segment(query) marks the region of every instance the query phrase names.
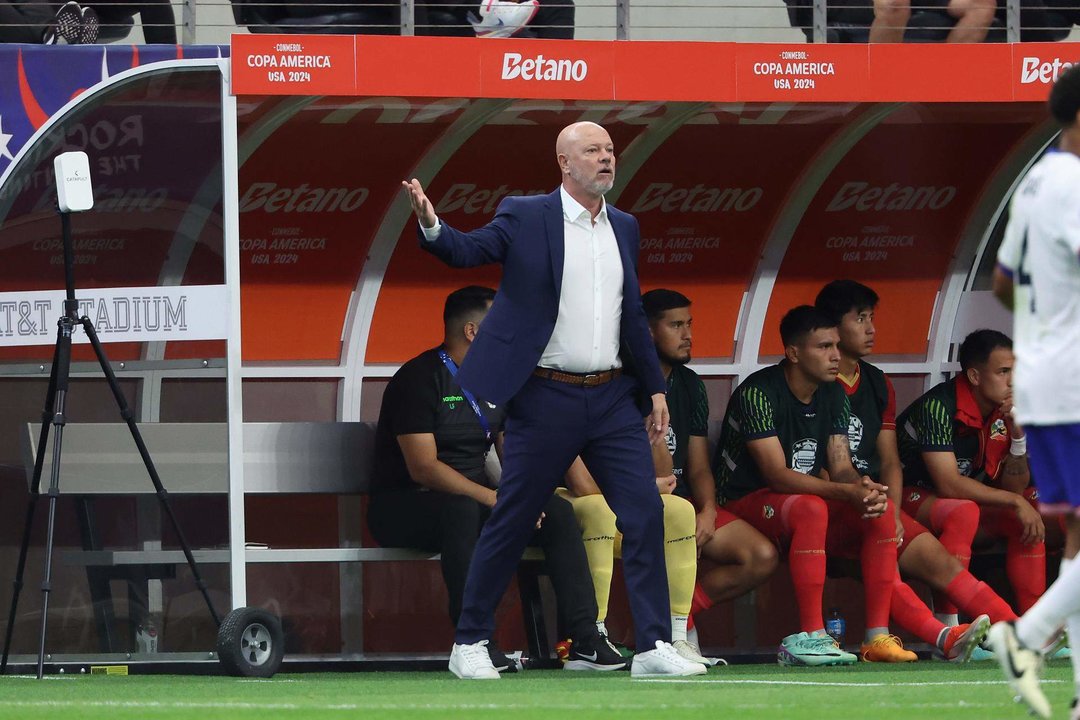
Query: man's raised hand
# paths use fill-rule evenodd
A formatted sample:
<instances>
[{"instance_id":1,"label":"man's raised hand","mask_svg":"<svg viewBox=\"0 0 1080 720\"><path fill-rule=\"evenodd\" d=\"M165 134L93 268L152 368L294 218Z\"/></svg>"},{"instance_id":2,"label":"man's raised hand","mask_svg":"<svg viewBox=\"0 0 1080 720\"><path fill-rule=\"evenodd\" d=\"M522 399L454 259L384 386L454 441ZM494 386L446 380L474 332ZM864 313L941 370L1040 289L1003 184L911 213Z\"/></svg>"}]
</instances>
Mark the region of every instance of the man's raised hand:
<instances>
[{"instance_id":1,"label":"man's raised hand","mask_svg":"<svg viewBox=\"0 0 1080 720\"><path fill-rule=\"evenodd\" d=\"M414 178L411 180L402 182L403 188L408 195L411 206L421 225L426 228L434 227L437 221L437 218L432 205L427 197L421 184L418 179Z\"/></svg>"}]
</instances>

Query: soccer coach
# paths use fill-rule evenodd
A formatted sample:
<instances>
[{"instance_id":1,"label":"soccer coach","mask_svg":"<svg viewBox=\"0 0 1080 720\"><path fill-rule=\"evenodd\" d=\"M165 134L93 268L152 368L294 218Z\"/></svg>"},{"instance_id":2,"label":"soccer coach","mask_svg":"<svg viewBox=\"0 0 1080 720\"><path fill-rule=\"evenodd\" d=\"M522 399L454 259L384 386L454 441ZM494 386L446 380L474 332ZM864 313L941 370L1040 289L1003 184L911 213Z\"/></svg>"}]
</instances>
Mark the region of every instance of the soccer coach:
<instances>
[{"instance_id":1,"label":"soccer coach","mask_svg":"<svg viewBox=\"0 0 1080 720\"><path fill-rule=\"evenodd\" d=\"M669 645L671 632L663 547L662 505L655 484L649 441L665 437L669 421L664 382L642 308L636 270L640 238L636 219L606 204L603 195L614 185L615 151L608 132L596 123L579 122L562 129L555 145L563 185L549 195L504 198L490 224L466 234L441 223L417 179L402 183L420 223L421 246L455 268L498 262L504 266L501 287L457 378L463 388L507 409L502 476L494 509L479 538L469 571L449 669L467 679L497 679L485 646L494 629L494 613L548 499L576 456L580 454L594 475L624 534L624 567L639 653L631 669L634 677L697 674L706 668L681 659Z\"/></svg>"}]
</instances>

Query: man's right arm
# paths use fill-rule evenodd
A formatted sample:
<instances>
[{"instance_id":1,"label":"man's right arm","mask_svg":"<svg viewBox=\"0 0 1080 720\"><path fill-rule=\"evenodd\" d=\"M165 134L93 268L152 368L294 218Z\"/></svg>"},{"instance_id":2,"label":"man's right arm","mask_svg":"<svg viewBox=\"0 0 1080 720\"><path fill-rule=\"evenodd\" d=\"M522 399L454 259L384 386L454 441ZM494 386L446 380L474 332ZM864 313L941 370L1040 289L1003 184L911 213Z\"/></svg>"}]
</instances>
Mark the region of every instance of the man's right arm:
<instances>
[{"instance_id":1,"label":"man's right arm","mask_svg":"<svg viewBox=\"0 0 1080 720\"><path fill-rule=\"evenodd\" d=\"M434 254L450 266L457 267L471 267L496 262L502 262L516 229L518 220L516 215L507 211L507 198L501 202L494 219L483 227L467 233L462 232L440 222L419 181L414 179L402 183L403 189L409 197L410 203L420 225L419 232L421 248Z\"/></svg>"},{"instance_id":2,"label":"man's right arm","mask_svg":"<svg viewBox=\"0 0 1080 720\"><path fill-rule=\"evenodd\" d=\"M447 493L467 496L489 507L494 506L496 498L495 491L470 480L437 458L437 447L433 433L417 433L398 435L397 440L403 454L406 466L411 478L419 484L430 489Z\"/></svg>"},{"instance_id":3,"label":"man's right arm","mask_svg":"<svg viewBox=\"0 0 1080 720\"><path fill-rule=\"evenodd\" d=\"M846 502L855 502L860 501L858 486L852 484L832 482L816 477L800 473L788 467L783 448L778 437L774 435L747 441L747 449L759 472L771 490L778 493L815 495L828 500L840 500Z\"/></svg>"}]
</instances>

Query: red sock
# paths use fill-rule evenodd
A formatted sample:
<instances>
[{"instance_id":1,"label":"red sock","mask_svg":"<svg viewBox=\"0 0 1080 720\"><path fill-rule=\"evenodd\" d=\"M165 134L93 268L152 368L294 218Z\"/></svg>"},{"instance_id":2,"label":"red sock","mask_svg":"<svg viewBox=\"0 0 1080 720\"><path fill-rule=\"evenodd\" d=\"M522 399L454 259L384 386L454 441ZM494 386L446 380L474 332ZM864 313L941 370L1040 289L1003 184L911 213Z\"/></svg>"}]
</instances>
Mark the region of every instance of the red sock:
<instances>
[{"instance_id":1,"label":"red sock","mask_svg":"<svg viewBox=\"0 0 1080 720\"><path fill-rule=\"evenodd\" d=\"M941 633L946 626L938 620L912 589L897 576L892 586L891 605L891 616L898 626L912 633L925 642L936 646Z\"/></svg>"},{"instance_id":2,"label":"red sock","mask_svg":"<svg viewBox=\"0 0 1080 720\"><path fill-rule=\"evenodd\" d=\"M690 613L688 618L687 627L688 630L693 629L695 625L694 618L696 613L711 608L714 603L699 582L695 584Z\"/></svg>"},{"instance_id":3,"label":"red sock","mask_svg":"<svg viewBox=\"0 0 1080 720\"><path fill-rule=\"evenodd\" d=\"M894 515L890 510L877 518L866 520L860 519L862 531L861 566L862 570L866 612L866 628L888 627L890 605L894 585L897 578L897 556L896 529Z\"/></svg>"},{"instance_id":4,"label":"red sock","mask_svg":"<svg viewBox=\"0 0 1080 720\"><path fill-rule=\"evenodd\" d=\"M945 594L967 615L973 618L984 613L990 617L991 622L1009 621L1018 619L1010 606L985 583L978 580L965 570L957 574L945 589Z\"/></svg>"},{"instance_id":5,"label":"red sock","mask_svg":"<svg viewBox=\"0 0 1080 720\"><path fill-rule=\"evenodd\" d=\"M978 528L980 513L978 505L968 500L938 498L932 505L930 519L931 529L949 553L958 559L965 570L969 569L972 543ZM933 592L934 610L939 613L957 614L957 607L946 593Z\"/></svg>"},{"instance_id":6,"label":"red sock","mask_svg":"<svg viewBox=\"0 0 1080 720\"><path fill-rule=\"evenodd\" d=\"M1018 534L1007 539L1006 560L1006 572L1015 594L1018 609L1021 614L1027 611L1040 597L1046 589L1046 563L1044 543L1026 544L1022 543Z\"/></svg>"},{"instance_id":7,"label":"red sock","mask_svg":"<svg viewBox=\"0 0 1080 720\"><path fill-rule=\"evenodd\" d=\"M828 524L828 509L824 500L816 496L806 495L791 495L780 508L784 530L791 538L788 556L789 570L793 581L800 618L801 631L810 632L823 628L822 597L826 573L825 543Z\"/></svg>"}]
</instances>

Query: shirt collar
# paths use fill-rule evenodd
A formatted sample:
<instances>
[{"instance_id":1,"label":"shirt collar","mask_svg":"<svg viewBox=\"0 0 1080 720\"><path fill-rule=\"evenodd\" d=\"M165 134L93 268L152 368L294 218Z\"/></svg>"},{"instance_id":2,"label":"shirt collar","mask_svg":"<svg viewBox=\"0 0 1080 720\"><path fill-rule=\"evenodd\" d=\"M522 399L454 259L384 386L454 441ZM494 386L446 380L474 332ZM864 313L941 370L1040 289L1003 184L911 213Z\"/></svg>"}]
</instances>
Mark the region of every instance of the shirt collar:
<instances>
[{"instance_id":1,"label":"shirt collar","mask_svg":"<svg viewBox=\"0 0 1080 720\"><path fill-rule=\"evenodd\" d=\"M560 184L560 193L564 218L571 222L575 222L581 218L584 213L585 218L591 221L591 216L588 210L578 202L569 194L564 186ZM601 201L601 208L596 218L598 222L602 219L605 223L607 220L606 201L602 196Z\"/></svg>"}]
</instances>

